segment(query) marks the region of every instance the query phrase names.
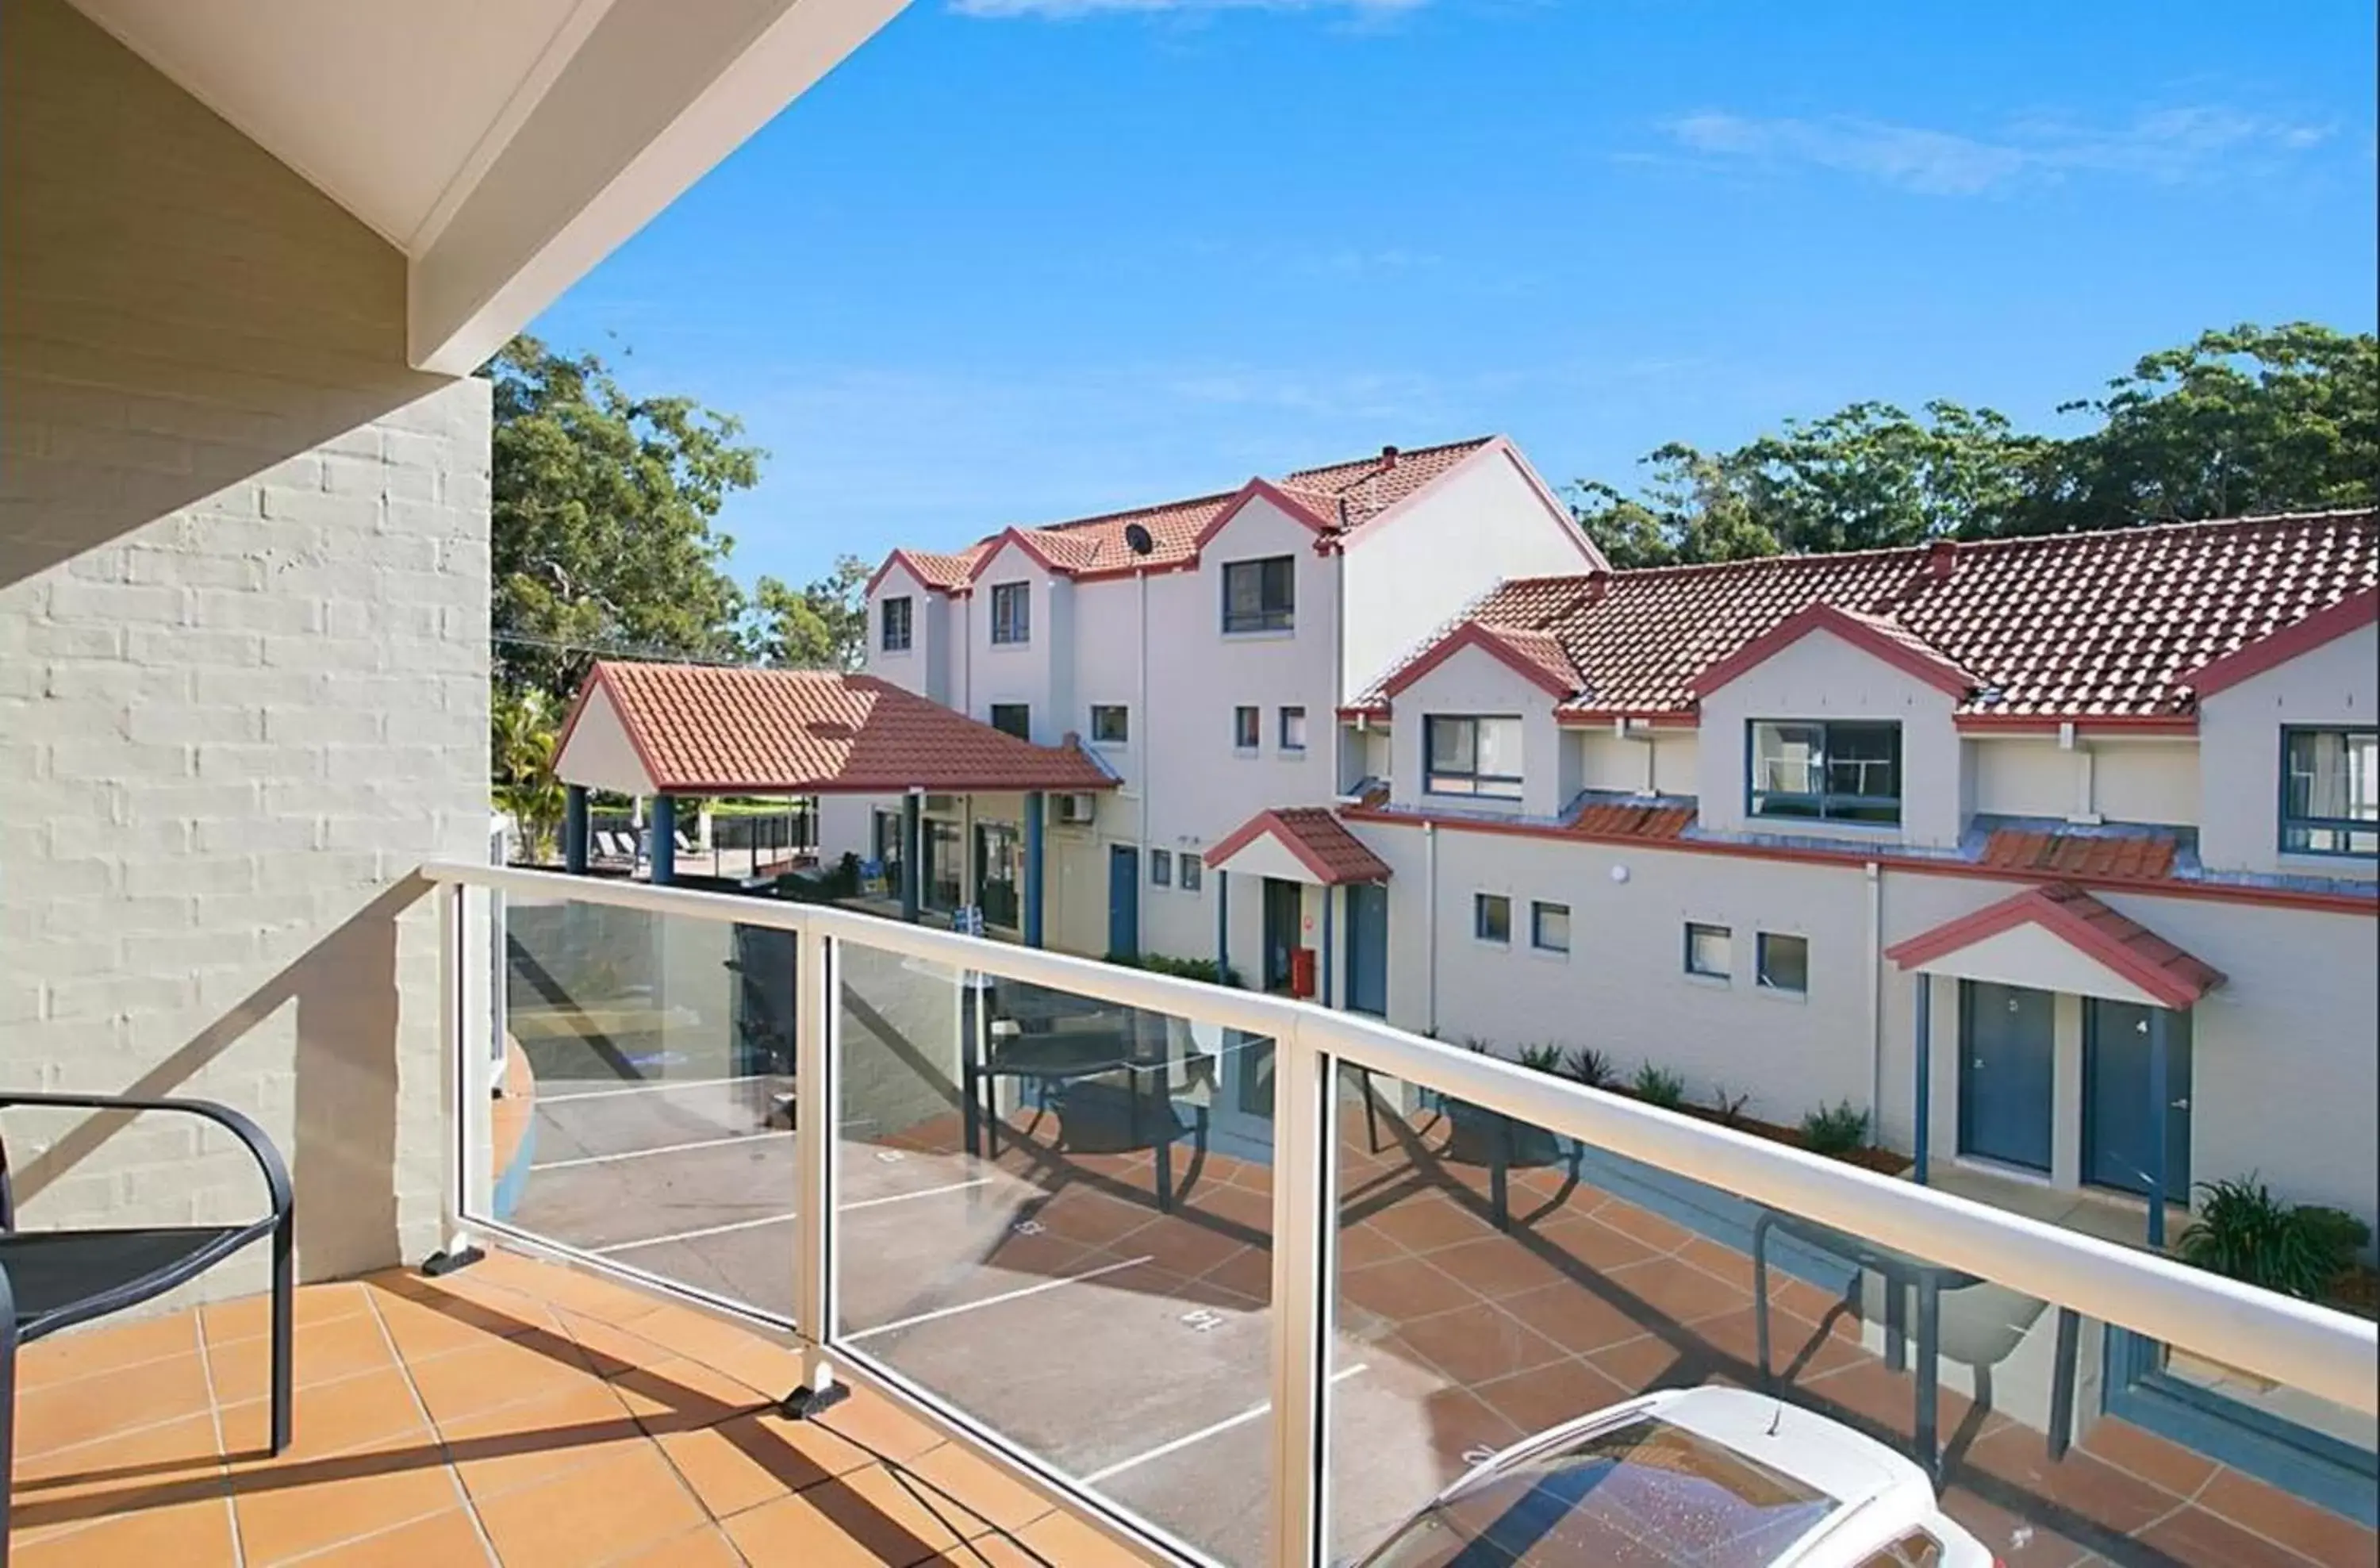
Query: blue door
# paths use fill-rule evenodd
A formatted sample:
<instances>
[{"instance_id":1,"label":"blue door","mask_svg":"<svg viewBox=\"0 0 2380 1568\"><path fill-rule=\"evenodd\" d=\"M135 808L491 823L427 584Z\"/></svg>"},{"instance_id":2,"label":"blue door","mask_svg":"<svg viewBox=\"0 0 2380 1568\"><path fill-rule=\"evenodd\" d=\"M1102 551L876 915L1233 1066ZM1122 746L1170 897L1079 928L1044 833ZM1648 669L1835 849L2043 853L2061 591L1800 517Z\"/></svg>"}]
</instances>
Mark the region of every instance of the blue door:
<instances>
[{"instance_id":1,"label":"blue door","mask_svg":"<svg viewBox=\"0 0 2380 1568\"><path fill-rule=\"evenodd\" d=\"M1960 1152L2046 1173L2051 1167L2055 1063L2053 993L2041 990L1964 979L1961 983Z\"/></svg>"},{"instance_id":2,"label":"blue door","mask_svg":"<svg viewBox=\"0 0 2380 1568\"><path fill-rule=\"evenodd\" d=\"M1138 934L1138 855L1135 847L1119 845L1111 846L1109 900L1109 927L1108 948L1111 954L1137 955L1139 952Z\"/></svg>"},{"instance_id":3,"label":"blue door","mask_svg":"<svg viewBox=\"0 0 2380 1568\"><path fill-rule=\"evenodd\" d=\"M1348 926L1346 941L1346 1004L1349 1010L1385 1017L1387 1007L1388 901L1383 883L1351 884L1345 892Z\"/></svg>"},{"instance_id":4,"label":"blue door","mask_svg":"<svg viewBox=\"0 0 2380 1568\"><path fill-rule=\"evenodd\" d=\"M2150 1007L2094 998L2085 1003L2084 1063L2083 1179L2089 1183L2146 1196L2149 1189L2149 1156L2159 1122L2166 1143L2165 1191L2171 1199L2190 1191L2191 1014L2176 1011L2168 1019L2166 1104L2160 1116L2150 1106Z\"/></svg>"}]
</instances>

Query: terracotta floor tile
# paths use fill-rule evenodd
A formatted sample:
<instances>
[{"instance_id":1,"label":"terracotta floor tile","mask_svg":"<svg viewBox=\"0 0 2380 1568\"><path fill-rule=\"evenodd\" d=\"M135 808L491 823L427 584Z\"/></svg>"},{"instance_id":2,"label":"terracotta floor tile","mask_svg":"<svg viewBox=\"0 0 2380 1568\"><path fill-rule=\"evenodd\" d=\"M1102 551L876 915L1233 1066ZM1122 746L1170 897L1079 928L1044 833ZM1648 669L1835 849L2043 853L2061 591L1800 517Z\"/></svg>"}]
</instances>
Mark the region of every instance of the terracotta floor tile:
<instances>
[{"instance_id":1,"label":"terracotta floor tile","mask_svg":"<svg viewBox=\"0 0 2380 1568\"><path fill-rule=\"evenodd\" d=\"M1459 1385L1473 1386L1564 1360L1570 1354L1551 1340L1495 1307L1484 1303L1403 1323L1385 1346L1394 1352L1416 1355Z\"/></svg>"},{"instance_id":2,"label":"terracotta floor tile","mask_svg":"<svg viewBox=\"0 0 2380 1568\"><path fill-rule=\"evenodd\" d=\"M634 1368L610 1380L610 1385L648 1433L693 1429L715 1425L734 1416L773 1405L775 1400L715 1369L689 1359L676 1358L650 1368Z\"/></svg>"},{"instance_id":3,"label":"terracotta floor tile","mask_svg":"<svg viewBox=\"0 0 2380 1568\"><path fill-rule=\"evenodd\" d=\"M1407 1258L1341 1272L1341 1291L1346 1300L1392 1323L1402 1323L1478 1302L1478 1297L1454 1278L1419 1258Z\"/></svg>"},{"instance_id":4,"label":"terracotta floor tile","mask_svg":"<svg viewBox=\"0 0 2380 1568\"><path fill-rule=\"evenodd\" d=\"M371 1305L401 1355L409 1362L419 1362L456 1351L484 1348L492 1339L515 1337L554 1327L552 1314L543 1312L504 1311L454 1298L421 1298L375 1291Z\"/></svg>"},{"instance_id":5,"label":"terracotta floor tile","mask_svg":"<svg viewBox=\"0 0 2380 1568\"><path fill-rule=\"evenodd\" d=\"M2375 1561L2368 1533L2358 1555L2308 1558L2204 1509L2185 1507L2139 1533L2137 1539L2144 1547L2159 1554L2156 1561L2181 1568L2308 1568L2314 1563L2325 1568L2342 1568Z\"/></svg>"},{"instance_id":6,"label":"terracotta floor tile","mask_svg":"<svg viewBox=\"0 0 2380 1568\"><path fill-rule=\"evenodd\" d=\"M723 1518L876 1462L871 1453L814 1421L790 1421L770 1415L747 1415L699 1429L662 1433L658 1440L662 1449L711 1514Z\"/></svg>"},{"instance_id":7,"label":"terracotta floor tile","mask_svg":"<svg viewBox=\"0 0 2380 1568\"><path fill-rule=\"evenodd\" d=\"M200 1328L210 1344L226 1343L267 1334L270 1327L270 1295L257 1295L228 1302L207 1304L199 1310ZM292 1295L292 1322L301 1328L366 1312L369 1307L366 1286L357 1282L336 1282L299 1286Z\"/></svg>"},{"instance_id":8,"label":"terracotta floor tile","mask_svg":"<svg viewBox=\"0 0 2380 1568\"><path fill-rule=\"evenodd\" d=\"M370 1442L397 1437L429 1438L430 1431L405 1371L393 1367L300 1390L293 1404L293 1445L277 1460L268 1460L263 1453L270 1437L268 1400L261 1397L224 1404L224 1445L235 1462L290 1464L336 1454Z\"/></svg>"},{"instance_id":9,"label":"terracotta floor tile","mask_svg":"<svg viewBox=\"0 0 2380 1568\"><path fill-rule=\"evenodd\" d=\"M516 1340L497 1340L426 1360L407 1359L412 1380L431 1418L441 1424L487 1410L561 1392L598 1380L583 1355L565 1337L540 1335L534 1343Z\"/></svg>"},{"instance_id":10,"label":"terracotta floor tile","mask_svg":"<svg viewBox=\"0 0 2380 1568\"><path fill-rule=\"evenodd\" d=\"M1640 1393L1680 1383L1683 1359L1680 1349L1659 1335L1647 1334L1597 1349L1589 1357L1597 1369L1625 1387Z\"/></svg>"},{"instance_id":11,"label":"terracotta floor tile","mask_svg":"<svg viewBox=\"0 0 2380 1568\"><path fill-rule=\"evenodd\" d=\"M21 1347L17 1368L20 1395L48 1385L193 1352L198 1348L197 1333L189 1313L177 1313L169 1317L100 1326L61 1333Z\"/></svg>"},{"instance_id":12,"label":"terracotta floor tile","mask_svg":"<svg viewBox=\"0 0 2380 1568\"><path fill-rule=\"evenodd\" d=\"M605 1568L745 1568L746 1561L719 1525L707 1524L694 1531L607 1563Z\"/></svg>"},{"instance_id":13,"label":"terracotta floor tile","mask_svg":"<svg viewBox=\"0 0 2380 1568\"><path fill-rule=\"evenodd\" d=\"M1466 1389L1446 1388L1432 1394L1423 1403L1430 1428L1433 1452L1439 1463L1441 1475L1450 1479L1470 1466L1468 1454L1481 1449L1501 1449L1527 1434L1516 1423Z\"/></svg>"},{"instance_id":14,"label":"terracotta floor tile","mask_svg":"<svg viewBox=\"0 0 2380 1568\"><path fill-rule=\"evenodd\" d=\"M1667 1219L1630 1203L1614 1199L1597 1211L1596 1222L1619 1232L1662 1253L1674 1252L1693 1237L1694 1233Z\"/></svg>"},{"instance_id":15,"label":"terracotta floor tile","mask_svg":"<svg viewBox=\"0 0 2380 1568\"><path fill-rule=\"evenodd\" d=\"M1269 1301L1271 1290L1272 1255L1267 1247L1248 1246L1229 1257L1200 1276L1200 1283L1216 1285L1237 1295L1257 1303Z\"/></svg>"},{"instance_id":16,"label":"terracotta floor tile","mask_svg":"<svg viewBox=\"0 0 2380 1568\"><path fill-rule=\"evenodd\" d=\"M1365 1222L1375 1231L1410 1251L1426 1255L1442 1247L1486 1239L1502 1239L1490 1222L1469 1209L1433 1190L1405 1198L1370 1217Z\"/></svg>"},{"instance_id":17,"label":"terracotta floor tile","mask_svg":"<svg viewBox=\"0 0 2380 1568\"><path fill-rule=\"evenodd\" d=\"M494 1562L469 1513L459 1508L424 1518L303 1560L304 1568L463 1568L467 1565Z\"/></svg>"},{"instance_id":18,"label":"terracotta floor tile","mask_svg":"<svg viewBox=\"0 0 2380 1568\"><path fill-rule=\"evenodd\" d=\"M909 1568L990 1530L988 1523L915 1480L900 1477L881 1465L872 1465L727 1520L730 1537L752 1562L799 1564L804 1568L865 1564L869 1568Z\"/></svg>"},{"instance_id":19,"label":"terracotta floor tile","mask_svg":"<svg viewBox=\"0 0 2380 1568\"><path fill-rule=\"evenodd\" d=\"M1769 1365L1772 1375L1781 1380L1806 1382L1871 1357L1854 1341L1821 1331L1815 1324L1773 1306L1769 1315ZM1747 1381L1756 1381L1758 1321L1754 1308L1749 1307L1694 1324L1692 1335L1718 1355L1742 1365Z\"/></svg>"},{"instance_id":20,"label":"terracotta floor tile","mask_svg":"<svg viewBox=\"0 0 2380 1568\"><path fill-rule=\"evenodd\" d=\"M367 1311L296 1323L293 1338L291 1370L296 1386L301 1388L395 1366L397 1358L377 1318ZM209 1344L207 1359L217 1398L227 1404L267 1396L270 1388L271 1347L269 1337L256 1336Z\"/></svg>"},{"instance_id":21,"label":"terracotta floor tile","mask_svg":"<svg viewBox=\"0 0 2380 1568\"><path fill-rule=\"evenodd\" d=\"M1078 1518L1067 1513L1055 1512L1017 1533L1016 1541L1053 1568L1147 1568L1147 1558L1116 1543ZM955 1553L949 1560L966 1568L970 1560L963 1553ZM1006 1568L1006 1560L987 1554L992 1568Z\"/></svg>"},{"instance_id":22,"label":"terracotta floor tile","mask_svg":"<svg viewBox=\"0 0 2380 1568\"><path fill-rule=\"evenodd\" d=\"M1635 1391L1625 1389L1585 1361L1570 1360L1477 1386L1473 1392L1524 1433L1539 1432L1568 1419L1586 1415L1633 1397Z\"/></svg>"},{"instance_id":23,"label":"terracotta floor tile","mask_svg":"<svg viewBox=\"0 0 2380 1568\"><path fill-rule=\"evenodd\" d=\"M1430 1264L1451 1274L1482 1296L1494 1300L1550 1285L1581 1288L1578 1281L1521 1236L1493 1235L1435 1249L1427 1256Z\"/></svg>"},{"instance_id":24,"label":"terracotta floor tile","mask_svg":"<svg viewBox=\"0 0 2380 1568\"><path fill-rule=\"evenodd\" d=\"M477 1504L480 1519L505 1568L567 1568L602 1562L686 1535L706 1523L707 1515L667 1461L651 1445L639 1445L626 1453Z\"/></svg>"},{"instance_id":25,"label":"terracotta floor tile","mask_svg":"<svg viewBox=\"0 0 2380 1568\"><path fill-rule=\"evenodd\" d=\"M237 1562L230 1507L220 1496L116 1515L66 1533L14 1542L11 1556L12 1568L152 1568L169 1563L176 1568L231 1568Z\"/></svg>"},{"instance_id":26,"label":"terracotta floor tile","mask_svg":"<svg viewBox=\"0 0 2380 1568\"><path fill-rule=\"evenodd\" d=\"M1665 1257L1611 1271L1606 1278L1612 1288L1642 1302L1669 1323L1686 1325L1749 1306L1749 1295L1677 1259Z\"/></svg>"},{"instance_id":27,"label":"terracotta floor tile","mask_svg":"<svg viewBox=\"0 0 2380 1568\"><path fill-rule=\"evenodd\" d=\"M558 1314L562 1330L579 1348L594 1371L600 1376L609 1379L637 1367L650 1367L673 1358L676 1353L650 1338L603 1319L565 1311Z\"/></svg>"},{"instance_id":28,"label":"terracotta floor tile","mask_svg":"<svg viewBox=\"0 0 2380 1568\"><path fill-rule=\"evenodd\" d=\"M934 1568L1050 1568L1050 1560L1004 1536L991 1535L963 1543L933 1560Z\"/></svg>"},{"instance_id":29,"label":"terracotta floor tile","mask_svg":"<svg viewBox=\"0 0 2380 1568\"><path fill-rule=\"evenodd\" d=\"M1000 1530L1013 1533L1050 1512L1051 1504L1038 1493L957 1443L946 1442L901 1466Z\"/></svg>"},{"instance_id":30,"label":"terracotta floor tile","mask_svg":"<svg viewBox=\"0 0 2380 1568\"><path fill-rule=\"evenodd\" d=\"M1530 1227L1533 1233L1548 1245L1588 1270L1601 1274L1659 1255L1643 1242L1585 1215L1567 1215L1554 1220L1536 1222Z\"/></svg>"},{"instance_id":31,"label":"terracotta floor tile","mask_svg":"<svg viewBox=\"0 0 2380 1568\"><path fill-rule=\"evenodd\" d=\"M1136 1203L1077 1187L1070 1188L1039 1208L1033 1217L1052 1234L1087 1246L1111 1245L1160 1217L1152 1203Z\"/></svg>"},{"instance_id":32,"label":"terracotta floor tile","mask_svg":"<svg viewBox=\"0 0 2380 1568\"><path fill-rule=\"evenodd\" d=\"M1251 1241L1269 1236L1272 1227L1272 1202L1269 1197L1244 1188L1201 1180L1180 1203L1179 1208L1237 1228L1242 1240Z\"/></svg>"},{"instance_id":33,"label":"terracotta floor tile","mask_svg":"<svg viewBox=\"0 0 2380 1568\"><path fill-rule=\"evenodd\" d=\"M1342 1269L1361 1267L1409 1255L1408 1248L1383 1234L1366 1221L1351 1226L1342 1224L1337 1238L1338 1261Z\"/></svg>"},{"instance_id":34,"label":"terracotta floor tile","mask_svg":"<svg viewBox=\"0 0 2380 1568\"><path fill-rule=\"evenodd\" d=\"M189 1353L141 1363L138 1370L120 1377L86 1378L22 1390L16 1404L16 1453L24 1457L205 1412L212 1404L203 1361L194 1347Z\"/></svg>"},{"instance_id":35,"label":"terracotta floor tile","mask_svg":"<svg viewBox=\"0 0 2380 1568\"><path fill-rule=\"evenodd\" d=\"M1680 1258L1747 1293L1752 1289L1752 1261L1748 1254L1698 1235L1690 1237L1675 1254ZM1773 1282L1779 1270L1772 1267L1769 1272Z\"/></svg>"},{"instance_id":36,"label":"terracotta floor tile","mask_svg":"<svg viewBox=\"0 0 2380 1568\"><path fill-rule=\"evenodd\" d=\"M2184 1499L2196 1492L2216 1473L2216 1462L2116 1417L2103 1416L2081 1440L2082 1449Z\"/></svg>"},{"instance_id":37,"label":"terracotta floor tile","mask_svg":"<svg viewBox=\"0 0 2380 1568\"><path fill-rule=\"evenodd\" d=\"M1175 1218L1144 1227L1132 1234L1132 1255L1148 1255L1157 1265L1189 1277L1202 1274L1247 1247L1240 1238L1186 1218Z\"/></svg>"},{"instance_id":38,"label":"terracotta floor tile","mask_svg":"<svg viewBox=\"0 0 2380 1568\"><path fill-rule=\"evenodd\" d=\"M1601 1291L1568 1282L1500 1299L1499 1306L1570 1352L1591 1352L1645 1334L1647 1325L1627 1308L1608 1299Z\"/></svg>"},{"instance_id":39,"label":"terracotta floor tile","mask_svg":"<svg viewBox=\"0 0 2380 1568\"><path fill-rule=\"evenodd\" d=\"M258 1468L234 1476L232 1482L243 1550L248 1563L257 1568L458 1508L463 1499L434 1444L413 1443L385 1453L371 1447L296 1466Z\"/></svg>"},{"instance_id":40,"label":"terracotta floor tile","mask_svg":"<svg viewBox=\"0 0 2380 1568\"><path fill-rule=\"evenodd\" d=\"M799 1352L765 1337L762 1332L694 1312L675 1311L661 1321L650 1316L633 1319L625 1326L628 1333L662 1346L667 1355L697 1361L775 1398L800 1384L803 1367Z\"/></svg>"},{"instance_id":41,"label":"terracotta floor tile","mask_svg":"<svg viewBox=\"0 0 2380 1568\"><path fill-rule=\"evenodd\" d=\"M849 1398L828 1409L817 1421L829 1430L868 1451L878 1459L905 1465L942 1442L939 1433L868 1390L854 1389Z\"/></svg>"},{"instance_id":42,"label":"terracotta floor tile","mask_svg":"<svg viewBox=\"0 0 2380 1568\"><path fill-rule=\"evenodd\" d=\"M2079 1450L2070 1451L2062 1460L2050 1461L2041 1433L2014 1425L1977 1439L1963 1456L1961 1469L1979 1471L2046 1503L2053 1504L2123 1535L2137 1531L2174 1508L2173 1496ZM1815 1385L1831 1400L1834 1387L1857 1373L1857 1367ZM1942 1428L1946 1433L1955 1428L1946 1394ZM1905 1394L1908 1378L1895 1378Z\"/></svg>"},{"instance_id":43,"label":"terracotta floor tile","mask_svg":"<svg viewBox=\"0 0 2380 1568\"><path fill-rule=\"evenodd\" d=\"M2323 1563L2375 1561L2375 1533L2350 1520L2227 1467L2213 1477L2193 1500L2198 1506Z\"/></svg>"},{"instance_id":44,"label":"terracotta floor tile","mask_svg":"<svg viewBox=\"0 0 2380 1568\"><path fill-rule=\"evenodd\" d=\"M543 1482L613 1456L644 1440L644 1433L612 1387L591 1381L556 1393L439 1424L448 1457L474 1501Z\"/></svg>"}]
</instances>

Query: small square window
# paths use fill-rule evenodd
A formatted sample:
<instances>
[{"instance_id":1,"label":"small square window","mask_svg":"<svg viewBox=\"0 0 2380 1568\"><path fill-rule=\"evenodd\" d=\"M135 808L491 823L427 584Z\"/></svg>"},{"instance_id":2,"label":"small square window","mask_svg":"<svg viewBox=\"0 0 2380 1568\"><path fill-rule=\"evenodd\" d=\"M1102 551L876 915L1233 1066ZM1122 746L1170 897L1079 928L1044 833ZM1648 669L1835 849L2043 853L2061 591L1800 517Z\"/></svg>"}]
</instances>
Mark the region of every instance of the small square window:
<instances>
[{"instance_id":1,"label":"small square window","mask_svg":"<svg viewBox=\"0 0 2380 1568\"><path fill-rule=\"evenodd\" d=\"M1253 751L1260 746L1260 710L1254 706L1239 706L1234 709L1233 728L1233 746L1237 750Z\"/></svg>"},{"instance_id":2,"label":"small square window","mask_svg":"<svg viewBox=\"0 0 2380 1568\"><path fill-rule=\"evenodd\" d=\"M1280 747L1282 751L1302 753L1306 748L1306 710L1302 706L1284 706L1280 711Z\"/></svg>"},{"instance_id":3,"label":"small square window","mask_svg":"<svg viewBox=\"0 0 2380 1568\"><path fill-rule=\"evenodd\" d=\"M1802 936L1761 931L1756 943L1757 983L1761 988L1793 994L1806 994L1808 987L1808 940Z\"/></svg>"},{"instance_id":4,"label":"small square window","mask_svg":"<svg viewBox=\"0 0 2380 1568\"><path fill-rule=\"evenodd\" d=\"M1690 975L1724 979L1731 978L1731 932L1729 927L1689 922L1685 928L1685 970Z\"/></svg>"},{"instance_id":5,"label":"small square window","mask_svg":"<svg viewBox=\"0 0 2380 1568\"><path fill-rule=\"evenodd\" d=\"M1535 901L1532 905L1532 944L1536 950L1567 954L1571 949L1571 910L1566 904Z\"/></svg>"},{"instance_id":6,"label":"small square window","mask_svg":"<svg viewBox=\"0 0 2380 1568\"><path fill-rule=\"evenodd\" d=\"M992 703L990 709L990 723L994 728L1020 739L1030 740L1030 705L1022 703Z\"/></svg>"},{"instance_id":7,"label":"small square window","mask_svg":"<svg viewBox=\"0 0 2380 1568\"><path fill-rule=\"evenodd\" d=\"M1172 852L1162 849L1152 849L1149 854L1149 873L1152 885L1162 887L1171 885L1172 878L1172 865L1173 857Z\"/></svg>"},{"instance_id":8,"label":"small square window","mask_svg":"<svg viewBox=\"0 0 2380 1568\"><path fill-rule=\"evenodd\" d=\"M1178 885L1181 890L1194 893L1201 890L1203 877L1203 862L1196 853L1183 851L1178 857Z\"/></svg>"},{"instance_id":9,"label":"small square window","mask_svg":"<svg viewBox=\"0 0 2380 1568\"><path fill-rule=\"evenodd\" d=\"M890 597L881 602L881 650L888 652L906 651L912 647L913 617L913 600L907 596Z\"/></svg>"},{"instance_id":10,"label":"small square window","mask_svg":"<svg viewBox=\"0 0 2380 1568\"><path fill-rule=\"evenodd\" d=\"M1475 935L1478 941L1500 944L1509 944L1511 934L1512 903L1509 895L1480 893L1475 896Z\"/></svg>"},{"instance_id":11,"label":"small square window","mask_svg":"<svg viewBox=\"0 0 2380 1568\"><path fill-rule=\"evenodd\" d=\"M1090 738L1093 744L1121 746L1128 743L1129 727L1128 710L1124 705L1093 704L1090 709L1089 717Z\"/></svg>"}]
</instances>

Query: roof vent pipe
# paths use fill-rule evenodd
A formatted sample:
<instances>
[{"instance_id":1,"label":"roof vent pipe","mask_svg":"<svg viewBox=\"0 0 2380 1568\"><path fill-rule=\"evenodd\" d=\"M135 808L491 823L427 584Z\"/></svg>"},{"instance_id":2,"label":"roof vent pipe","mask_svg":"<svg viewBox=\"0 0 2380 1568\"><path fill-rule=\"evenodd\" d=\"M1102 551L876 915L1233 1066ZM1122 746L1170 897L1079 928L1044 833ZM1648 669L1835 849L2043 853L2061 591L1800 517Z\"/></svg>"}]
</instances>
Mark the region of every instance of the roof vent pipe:
<instances>
[{"instance_id":1,"label":"roof vent pipe","mask_svg":"<svg viewBox=\"0 0 2380 1568\"><path fill-rule=\"evenodd\" d=\"M1394 445L1384 445L1381 450L1380 462L1383 470L1393 470L1397 465L1399 455L1399 448Z\"/></svg>"},{"instance_id":2,"label":"roof vent pipe","mask_svg":"<svg viewBox=\"0 0 2380 1568\"><path fill-rule=\"evenodd\" d=\"M1927 547L1925 565L1928 576L1937 580L1949 580L1954 573L1959 546L1955 540L1949 538L1938 538L1932 541Z\"/></svg>"}]
</instances>

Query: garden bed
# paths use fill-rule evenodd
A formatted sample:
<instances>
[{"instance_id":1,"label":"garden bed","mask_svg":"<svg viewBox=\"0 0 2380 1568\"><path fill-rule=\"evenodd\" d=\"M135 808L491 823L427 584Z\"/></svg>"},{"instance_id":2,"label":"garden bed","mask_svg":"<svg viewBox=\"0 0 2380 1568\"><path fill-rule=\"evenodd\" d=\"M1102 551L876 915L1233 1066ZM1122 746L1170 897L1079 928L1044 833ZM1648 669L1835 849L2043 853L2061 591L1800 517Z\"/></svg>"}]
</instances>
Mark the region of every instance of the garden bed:
<instances>
[{"instance_id":1,"label":"garden bed","mask_svg":"<svg viewBox=\"0 0 2380 1568\"><path fill-rule=\"evenodd\" d=\"M1691 1104L1678 1107L1682 1113L1791 1147L1805 1149L1808 1144L1801 1129L1739 1114L1730 1118L1713 1109ZM1887 1176L1900 1176L1914 1163L1909 1155L1870 1144L1855 1150L1828 1156Z\"/></svg>"}]
</instances>

